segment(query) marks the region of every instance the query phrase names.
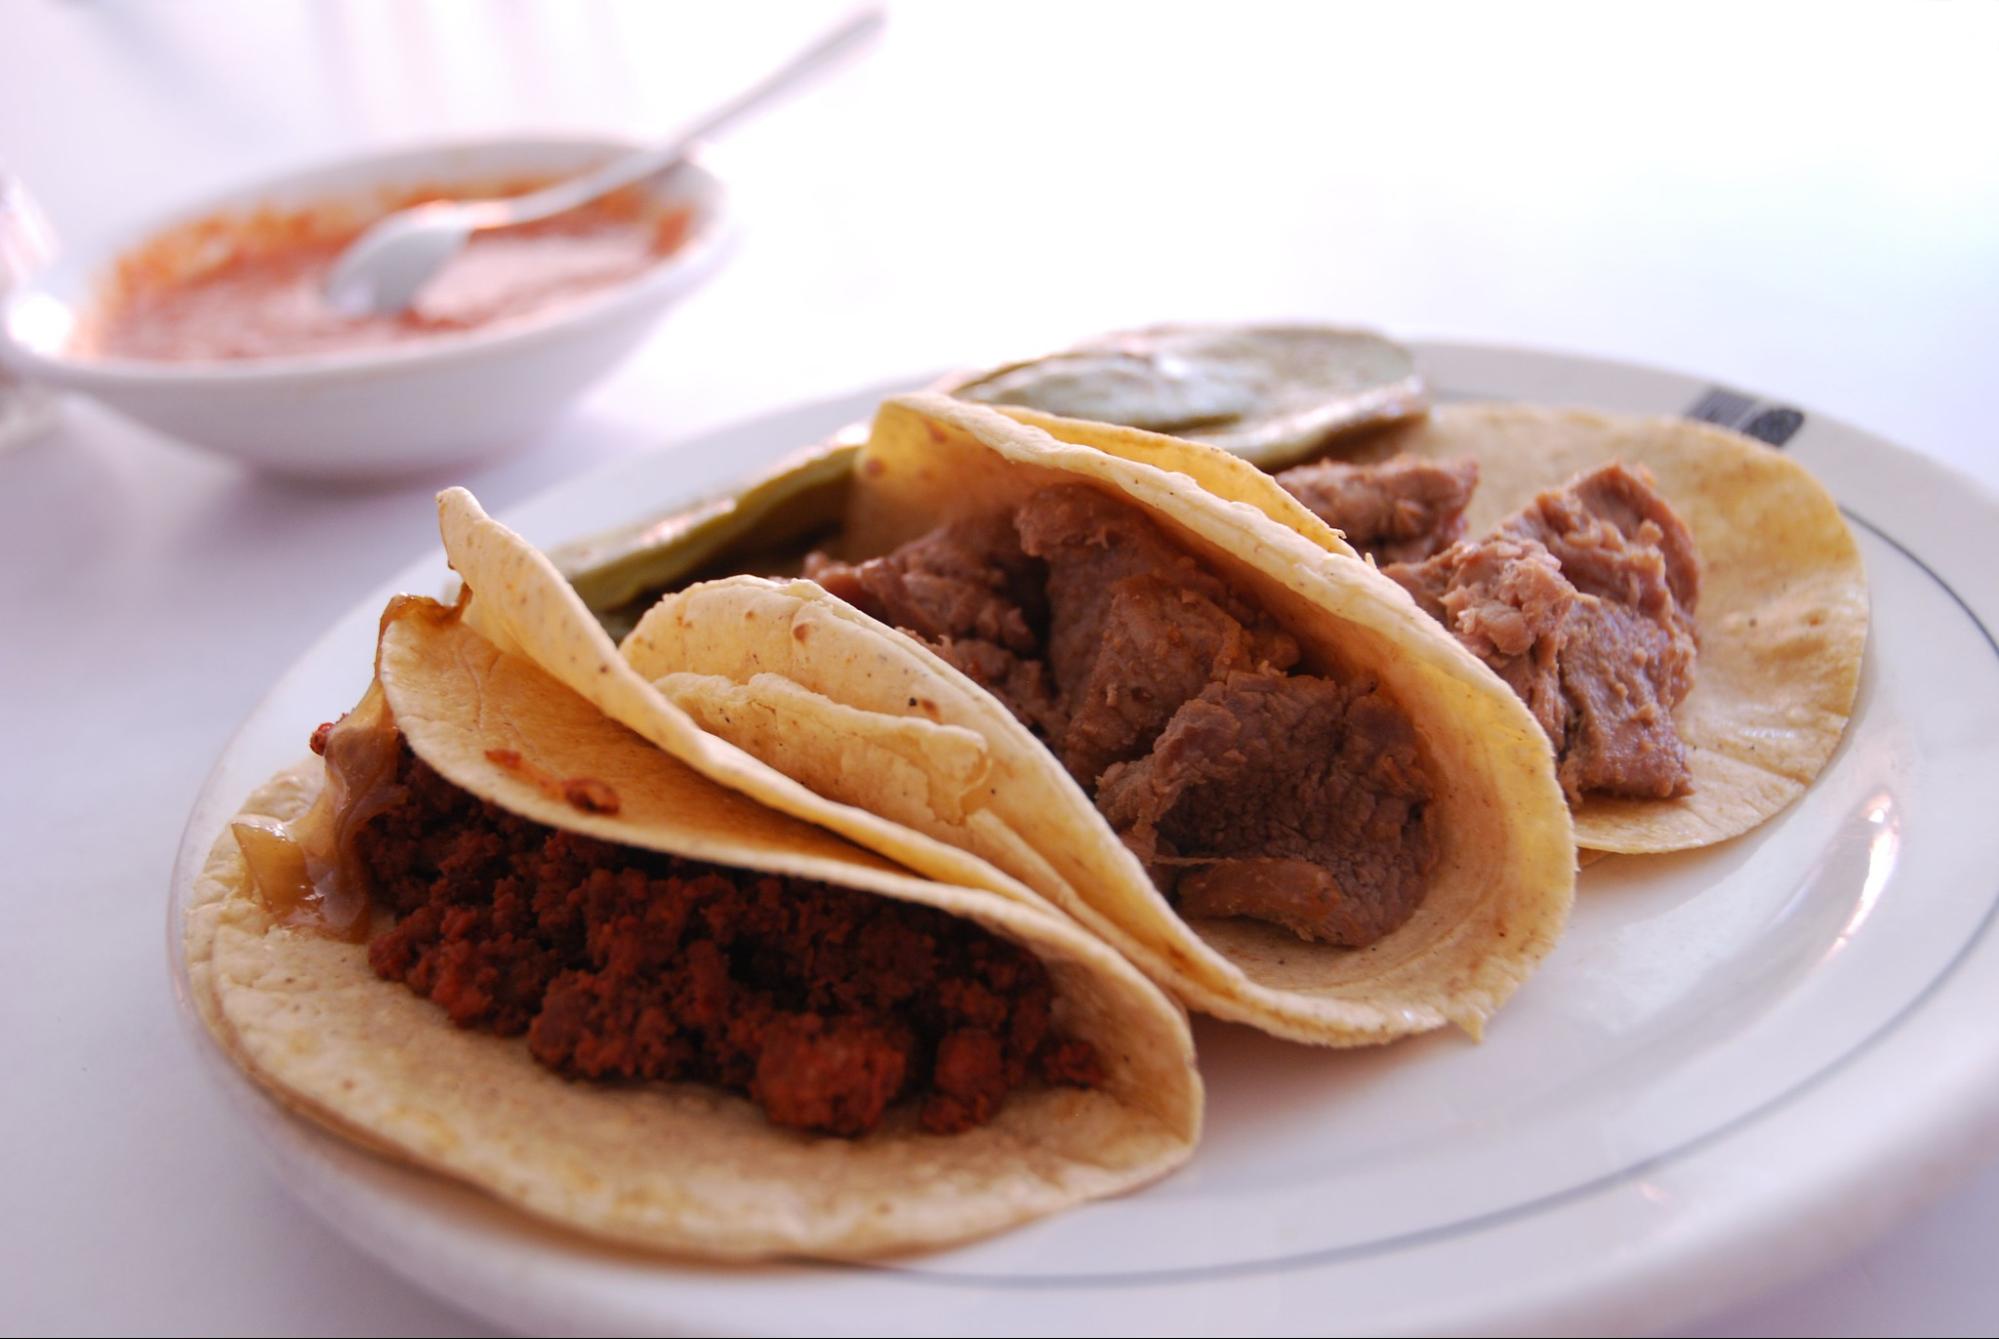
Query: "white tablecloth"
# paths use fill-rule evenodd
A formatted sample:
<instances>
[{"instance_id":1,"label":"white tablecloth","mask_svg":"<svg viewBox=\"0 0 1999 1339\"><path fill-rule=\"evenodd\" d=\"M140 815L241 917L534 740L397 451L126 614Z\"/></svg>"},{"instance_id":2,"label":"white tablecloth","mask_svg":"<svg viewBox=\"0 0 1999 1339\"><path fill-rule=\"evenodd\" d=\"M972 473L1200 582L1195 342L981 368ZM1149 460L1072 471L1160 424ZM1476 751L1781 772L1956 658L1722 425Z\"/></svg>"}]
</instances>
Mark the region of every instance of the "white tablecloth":
<instances>
[{"instance_id":1,"label":"white tablecloth","mask_svg":"<svg viewBox=\"0 0 1999 1339\"><path fill-rule=\"evenodd\" d=\"M589 466L790 402L906 374L1047 347L1099 329L1165 319L1294 316L1594 353L1694 370L1862 424L1995 485L1989 382L1999 339L1999 85L1989 77L1999 9L1964 7L1468 8L1014 5L903 5L867 65L732 139L725 157L750 233L731 265L573 416L511 458L460 478L496 509ZM294 1205L200 1073L171 1013L162 948L166 878L185 810L239 717L333 617L433 543L430 481L379 494L313 491L252 476L76 403L57 432L0 458L0 828L9 862L0 961L0 1329L439 1334L480 1328L379 1268ZM12 0L0 8L0 165L23 175L71 238L106 237L199 192L354 146L496 130L587 127L657 135L840 12L832 5L732 6L378 3L152 5L96 0ZM1708 1323L1712 1333L1986 1332L1999 1312L1988 1247L1999 1221L1999 1173L1985 1172L1863 1254Z\"/></svg>"}]
</instances>

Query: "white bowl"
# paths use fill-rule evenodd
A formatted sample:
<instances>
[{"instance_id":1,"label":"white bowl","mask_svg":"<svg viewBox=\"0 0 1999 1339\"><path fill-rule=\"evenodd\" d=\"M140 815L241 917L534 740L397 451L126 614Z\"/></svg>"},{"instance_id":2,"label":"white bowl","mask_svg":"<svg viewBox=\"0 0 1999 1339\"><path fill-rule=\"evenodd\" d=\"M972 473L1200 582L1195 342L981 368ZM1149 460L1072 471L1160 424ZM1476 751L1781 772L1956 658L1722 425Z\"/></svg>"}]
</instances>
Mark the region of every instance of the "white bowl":
<instances>
[{"instance_id":1,"label":"white bowl","mask_svg":"<svg viewBox=\"0 0 1999 1339\"><path fill-rule=\"evenodd\" d=\"M298 476L355 480L380 479L467 463L522 443L635 348L667 306L694 288L713 269L727 243L725 193L719 180L701 164L689 163L646 187L661 201L690 207L690 228L683 246L642 274L599 294L519 323L346 352L232 361L176 363L75 354L65 346L99 279L120 255L181 222L260 205L289 209L431 185L579 172L633 146L611 138L531 138L427 146L366 155L260 182L153 220L103 250L67 256L0 300L0 357L26 377L83 394L151 427L266 470Z\"/></svg>"}]
</instances>

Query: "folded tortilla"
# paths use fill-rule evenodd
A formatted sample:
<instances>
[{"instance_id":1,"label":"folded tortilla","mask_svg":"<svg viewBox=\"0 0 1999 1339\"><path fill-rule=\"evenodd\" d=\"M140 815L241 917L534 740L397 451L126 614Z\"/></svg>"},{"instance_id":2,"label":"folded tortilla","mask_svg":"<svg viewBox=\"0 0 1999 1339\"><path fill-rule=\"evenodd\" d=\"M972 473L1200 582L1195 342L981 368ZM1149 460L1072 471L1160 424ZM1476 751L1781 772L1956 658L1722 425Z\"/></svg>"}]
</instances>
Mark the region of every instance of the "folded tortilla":
<instances>
[{"instance_id":1,"label":"folded tortilla","mask_svg":"<svg viewBox=\"0 0 1999 1339\"><path fill-rule=\"evenodd\" d=\"M780 1128L747 1100L697 1083L600 1084L567 1080L532 1060L525 1040L457 1029L436 1005L370 970L367 945L332 936L266 896L235 834L223 833L198 880L183 937L195 1003L213 1035L243 1069L284 1104L375 1150L466 1182L548 1221L620 1243L709 1258L874 1256L968 1239L1147 1182L1185 1161L1200 1130L1202 1094L1184 1013L1099 941L1026 899L927 879L810 824L781 814L622 727L519 651L494 644L456 610L402 599L384 617L374 690L361 710L385 709L414 753L454 785L531 821L625 845L753 871L808 879L943 911L1026 949L1049 969L1059 1026L1097 1049L1105 1078L1100 1088L1017 1088L989 1123L955 1134L928 1134L901 1108L871 1133L850 1140ZM301 820L320 793L326 768L316 761L283 772L250 797L238 821L249 844L287 840L276 825ZM599 801L580 807L548 778L588 778Z\"/></svg>"},{"instance_id":2,"label":"folded tortilla","mask_svg":"<svg viewBox=\"0 0 1999 1339\"><path fill-rule=\"evenodd\" d=\"M826 796L886 816L907 831L974 853L1077 919L1193 1007L1298 1040L1338 1046L1377 1042L1451 1023L1476 1033L1553 946L1573 897L1574 851L1571 825L1542 732L1506 686L1296 502L1253 467L1212 448L1146 434L1095 433L1086 445L1070 444L995 410L926 394L886 402L855 465L838 551L843 558L882 554L946 521L982 515L1054 483L1080 484L1135 506L1177 543L1266 611L1304 647L1306 668L1378 682L1413 723L1431 777L1442 854L1414 915L1397 930L1359 950L1306 941L1263 920L1183 919L1059 761L993 696L914 638L883 625L810 582L737 577L690 587L655 604L622 648L631 666L702 725ZM922 869L920 852L887 843L875 847Z\"/></svg>"}]
</instances>

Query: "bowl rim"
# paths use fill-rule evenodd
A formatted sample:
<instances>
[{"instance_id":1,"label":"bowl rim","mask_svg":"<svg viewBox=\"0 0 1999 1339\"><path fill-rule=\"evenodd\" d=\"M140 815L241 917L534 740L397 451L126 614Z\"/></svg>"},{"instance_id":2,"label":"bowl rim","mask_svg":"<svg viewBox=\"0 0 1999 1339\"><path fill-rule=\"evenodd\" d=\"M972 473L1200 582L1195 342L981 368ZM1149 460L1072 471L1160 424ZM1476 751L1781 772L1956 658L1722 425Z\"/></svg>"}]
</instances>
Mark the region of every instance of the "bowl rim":
<instances>
[{"instance_id":1,"label":"bowl rim","mask_svg":"<svg viewBox=\"0 0 1999 1339\"><path fill-rule=\"evenodd\" d=\"M13 336L14 317L19 306L38 300L58 302L74 313L91 299L104 271L118 256L176 226L212 214L257 204L257 196L283 193L320 177L420 165L423 159L483 150L604 150L607 154L637 148L643 142L618 133L576 133L462 136L398 142L316 160L261 175L150 214L79 255L69 256L0 295L0 365L10 364L31 379L83 392L113 386L206 387L359 377L408 369L470 362L563 339L574 327L594 324L678 291L718 260L734 225L729 188L712 165L713 151L694 149L671 174L651 179L655 191L678 179L683 200L692 208L692 225L683 244L641 273L544 313L429 338L330 352L252 358L176 361L54 353ZM59 276L73 280L80 296L65 299L47 280ZM345 189L357 193L369 188L364 179ZM325 199L340 199L340 188L327 187Z\"/></svg>"}]
</instances>

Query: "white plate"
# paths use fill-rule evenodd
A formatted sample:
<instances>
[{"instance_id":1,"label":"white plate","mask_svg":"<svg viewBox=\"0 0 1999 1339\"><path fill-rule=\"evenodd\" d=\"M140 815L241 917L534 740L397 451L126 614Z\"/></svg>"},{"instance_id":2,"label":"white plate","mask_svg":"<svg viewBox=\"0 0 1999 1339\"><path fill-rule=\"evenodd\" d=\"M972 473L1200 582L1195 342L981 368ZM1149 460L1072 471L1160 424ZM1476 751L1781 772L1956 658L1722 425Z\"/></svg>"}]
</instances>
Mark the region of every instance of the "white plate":
<instances>
[{"instance_id":1,"label":"white plate","mask_svg":"<svg viewBox=\"0 0 1999 1339\"><path fill-rule=\"evenodd\" d=\"M1586 870L1569 934L1478 1045L1448 1034L1363 1053L1318 1052L1205 1021L1196 1028L1210 1099L1208 1133L1188 1168L1153 1188L966 1248L874 1267L705 1268L610 1251L532 1222L466 1189L374 1158L280 1111L203 1039L200 1049L267 1146L280 1177L354 1242L400 1272L502 1326L551 1331L986 1332L1093 1329L1181 1332L1627 1330L1665 1328L1774 1285L1857 1244L1967 1171L1999 1136L1999 825L1989 815L1999 721L1999 577L1981 548L1999 525L1999 505L1963 479L1856 430L1668 373L1545 354L1433 343L1419 355L1439 399L1506 398L1672 413L1698 405L1777 438L1834 490L1861 540L1873 596L1873 632L1853 723L1832 762L1803 800L1745 839L1680 857L1613 858ZM505 518L548 545L715 486L867 412L872 393L774 415L571 482ZM336 626L252 714L198 799L175 870L169 942L185 1005L178 927L191 876L228 815L261 777L302 754L309 729L351 703L365 680L383 590ZM446 577L440 556L405 573L394 588L436 592Z\"/></svg>"}]
</instances>

